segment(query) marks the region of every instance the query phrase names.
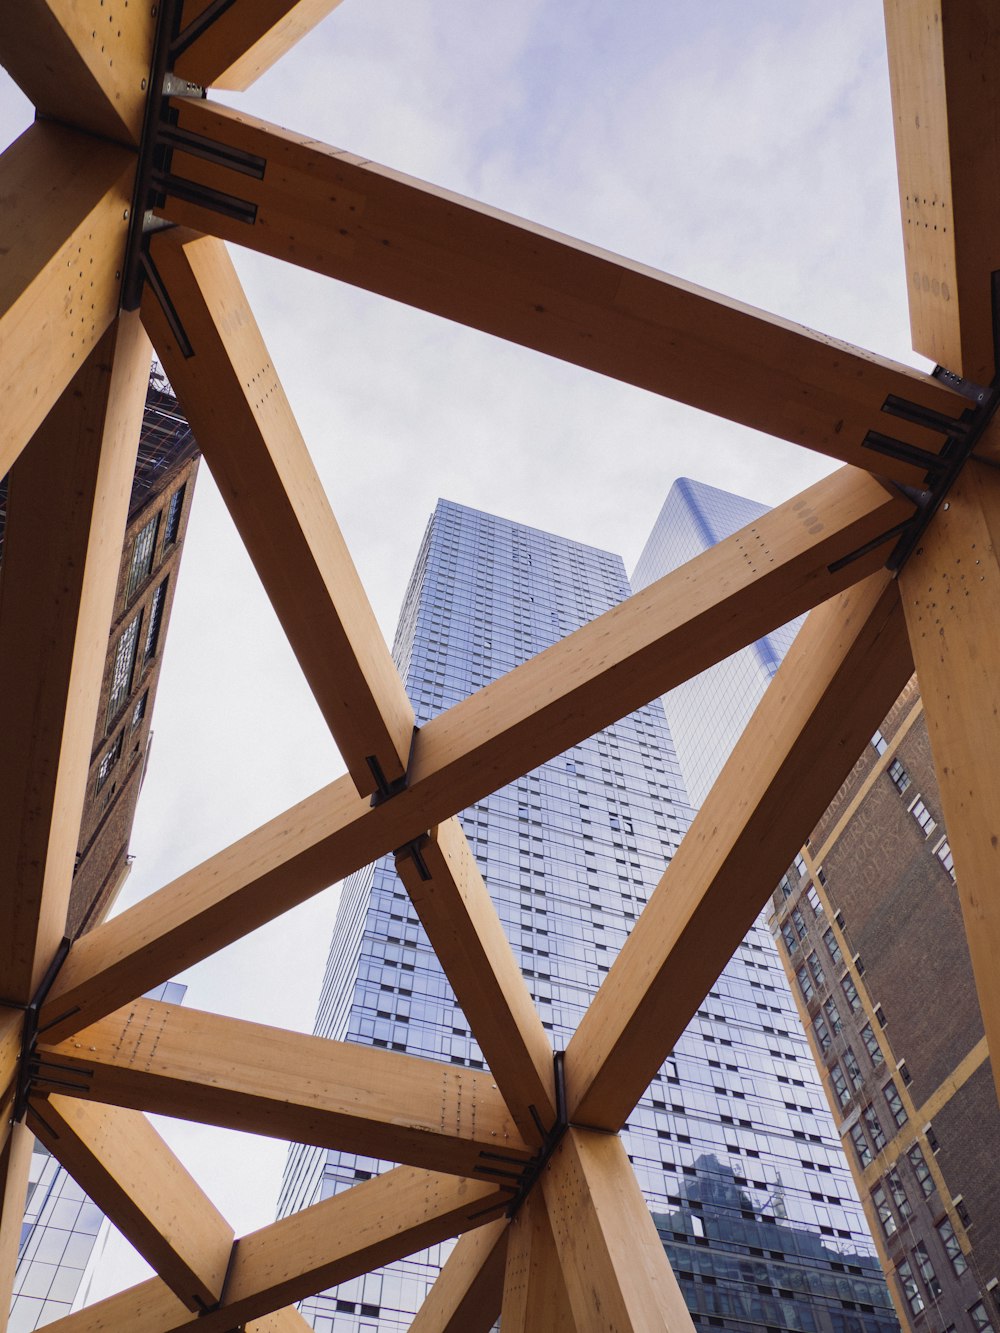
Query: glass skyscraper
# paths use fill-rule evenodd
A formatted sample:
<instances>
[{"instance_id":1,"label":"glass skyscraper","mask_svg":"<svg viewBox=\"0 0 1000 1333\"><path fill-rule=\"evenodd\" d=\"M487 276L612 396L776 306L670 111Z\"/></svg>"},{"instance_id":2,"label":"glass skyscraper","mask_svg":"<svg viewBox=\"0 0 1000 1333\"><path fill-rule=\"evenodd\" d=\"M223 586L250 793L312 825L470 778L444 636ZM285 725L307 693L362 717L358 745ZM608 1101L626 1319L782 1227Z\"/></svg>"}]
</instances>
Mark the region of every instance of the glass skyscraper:
<instances>
[{"instance_id":1,"label":"glass skyscraper","mask_svg":"<svg viewBox=\"0 0 1000 1333\"><path fill-rule=\"evenodd\" d=\"M699 1322L734 1329L827 1329L834 1333L882 1333L895 1325L878 1266L770 935L753 930L629 1120L625 1142L691 1308ZM565 1045L692 818L662 707L657 700L465 811L460 817L555 1048ZM394 650L420 724L614 605L630 592L621 558L615 555L442 500L430 520L404 602ZM482 1057L388 857L345 882L314 1030L322 1034L481 1069ZM306 1301L302 1311L321 1333L393 1333L407 1328L442 1258L440 1247ZM380 1161L296 1145L290 1150L279 1210L284 1216L379 1172Z\"/></svg>"},{"instance_id":2,"label":"glass skyscraper","mask_svg":"<svg viewBox=\"0 0 1000 1333\"><path fill-rule=\"evenodd\" d=\"M689 798L699 808L781 662L804 618L800 617L756 641L664 695L664 702ZM682 477L673 484L632 575L632 587L638 591L768 512L767 505Z\"/></svg>"}]
</instances>

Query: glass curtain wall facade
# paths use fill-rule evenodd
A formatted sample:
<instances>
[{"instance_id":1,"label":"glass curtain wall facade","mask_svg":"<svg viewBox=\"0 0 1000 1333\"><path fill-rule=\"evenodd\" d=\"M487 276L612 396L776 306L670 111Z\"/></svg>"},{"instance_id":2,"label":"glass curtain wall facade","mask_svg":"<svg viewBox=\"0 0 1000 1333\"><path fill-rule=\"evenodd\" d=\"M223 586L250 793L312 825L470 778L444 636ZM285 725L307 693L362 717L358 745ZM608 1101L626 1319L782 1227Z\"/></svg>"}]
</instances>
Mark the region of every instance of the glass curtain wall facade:
<instances>
[{"instance_id":1,"label":"glass curtain wall facade","mask_svg":"<svg viewBox=\"0 0 1000 1333\"><path fill-rule=\"evenodd\" d=\"M692 1310L701 1323L736 1329L828 1329L833 1333L885 1333L895 1325L873 1251L767 930L751 933L630 1119L625 1142ZM564 1048L691 818L662 705L658 700L463 812L462 822L554 1046ZM421 724L620 601L630 591L620 557L442 500L430 520L405 599L394 650ZM315 1029L319 1034L479 1068L483 1059L388 857L347 880L337 916ZM444 1255L441 1246L304 1302L303 1313L321 1333L395 1333L408 1327ZM284 1216L378 1173L383 1163L356 1155L292 1146L278 1211Z\"/></svg>"},{"instance_id":2,"label":"glass curtain wall facade","mask_svg":"<svg viewBox=\"0 0 1000 1333\"><path fill-rule=\"evenodd\" d=\"M784 657L804 618L800 616L664 695L664 704L690 799L695 808L700 806ZM638 591L767 513L769 506L690 479L679 477L670 490L633 573L632 586Z\"/></svg>"}]
</instances>

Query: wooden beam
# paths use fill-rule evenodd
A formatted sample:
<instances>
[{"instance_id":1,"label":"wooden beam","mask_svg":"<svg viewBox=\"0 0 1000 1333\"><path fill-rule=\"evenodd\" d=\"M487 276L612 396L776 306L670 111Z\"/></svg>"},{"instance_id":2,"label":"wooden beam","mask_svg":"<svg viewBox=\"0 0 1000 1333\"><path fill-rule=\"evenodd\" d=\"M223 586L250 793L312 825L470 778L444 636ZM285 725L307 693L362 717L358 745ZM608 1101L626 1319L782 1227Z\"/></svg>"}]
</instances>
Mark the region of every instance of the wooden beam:
<instances>
[{"instance_id":1,"label":"wooden beam","mask_svg":"<svg viewBox=\"0 0 1000 1333\"><path fill-rule=\"evenodd\" d=\"M150 4L91 6L67 0L19 0L16 23L6 23L0 33L0 61L44 118L72 125L100 137L132 145L139 143L148 91L157 6Z\"/></svg>"},{"instance_id":2,"label":"wooden beam","mask_svg":"<svg viewBox=\"0 0 1000 1333\"><path fill-rule=\"evenodd\" d=\"M979 1000L990 1050L1000 1052L1000 976L996 965L1000 950L1000 903L996 894L1000 875L1000 790L995 767L1000 748L1000 497L1000 472L972 462L966 466L900 575L900 589L925 713ZM1000 435L1000 421L996 417L989 431L995 445ZM994 1073L1000 1092L1000 1060L994 1060Z\"/></svg>"},{"instance_id":3,"label":"wooden beam","mask_svg":"<svg viewBox=\"0 0 1000 1333\"><path fill-rule=\"evenodd\" d=\"M535 1333L538 1329L550 1333L576 1333L577 1326L570 1303L542 1190L536 1187L528 1196L510 1226L502 1301L502 1327L505 1333Z\"/></svg>"},{"instance_id":4,"label":"wooden beam","mask_svg":"<svg viewBox=\"0 0 1000 1333\"><path fill-rule=\"evenodd\" d=\"M220 1300L234 1239L233 1230L143 1114L59 1095L30 1100L28 1126L188 1308L197 1311Z\"/></svg>"},{"instance_id":5,"label":"wooden beam","mask_svg":"<svg viewBox=\"0 0 1000 1333\"><path fill-rule=\"evenodd\" d=\"M165 314L147 285L141 314L163 365L271 601L359 791L366 796L377 790L376 767L388 784L405 776L415 716L223 242L171 231L153 239L152 257L172 302L181 311L188 345L180 348Z\"/></svg>"},{"instance_id":6,"label":"wooden beam","mask_svg":"<svg viewBox=\"0 0 1000 1333\"><path fill-rule=\"evenodd\" d=\"M0 303L0 400L4 405L0 430L0 476L4 475L116 316L135 162L134 153L49 122L36 122L0 156Z\"/></svg>"},{"instance_id":7,"label":"wooden beam","mask_svg":"<svg viewBox=\"0 0 1000 1333\"><path fill-rule=\"evenodd\" d=\"M993 315L993 273L1000 268L1000 48L1000 11L986 0L884 0L913 346L919 353L980 384L988 385L996 373Z\"/></svg>"},{"instance_id":8,"label":"wooden beam","mask_svg":"<svg viewBox=\"0 0 1000 1333\"><path fill-rule=\"evenodd\" d=\"M30 1131L22 1121L13 1125L11 1133L0 1146L0 1328L6 1329L7 1313L10 1309L22 1228L34 1139Z\"/></svg>"},{"instance_id":9,"label":"wooden beam","mask_svg":"<svg viewBox=\"0 0 1000 1333\"><path fill-rule=\"evenodd\" d=\"M556 1121L553 1050L464 833L456 818L434 827L426 838L396 854L396 867L491 1072L524 1139L540 1144L539 1120L546 1130Z\"/></svg>"},{"instance_id":10,"label":"wooden beam","mask_svg":"<svg viewBox=\"0 0 1000 1333\"><path fill-rule=\"evenodd\" d=\"M812 612L571 1040L566 1055L567 1094L572 1121L608 1130L620 1128L692 1017L780 877L813 828L911 674L912 664L895 584L888 574L880 573Z\"/></svg>"},{"instance_id":11,"label":"wooden beam","mask_svg":"<svg viewBox=\"0 0 1000 1333\"><path fill-rule=\"evenodd\" d=\"M862 549L911 515L911 506L864 473L844 468L429 722L416 736L407 790L371 809L347 779L334 783L75 943L40 1018L52 1041L68 1035L374 859L416 838L438 823L876 569L889 549L884 543L831 572L830 564Z\"/></svg>"},{"instance_id":12,"label":"wooden beam","mask_svg":"<svg viewBox=\"0 0 1000 1333\"><path fill-rule=\"evenodd\" d=\"M187 1312L158 1278L142 1284L49 1325L51 1333L177 1333L225 1333L294 1302L493 1220L509 1195L488 1184L401 1166L238 1240L222 1306L196 1317Z\"/></svg>"},{"instance_id":13,"label":"wooden beam","mask_svg":"<svg viewBox=\"0 0 1000 1333\"><path fill-rule=\"evenodd\" d=\"M178 177L222 190L256 205L255 222L238 221L170 194L160 212L170 220L247 246L893 478L918 484L924 470L862 447L868 431L875 430L937 453L943 441L941 434L881 411L889 394L956 418L966 401L921 373L620 257L210 102L177 102L180 127L267 160L260 182L177 150L171 168Z\"/></svg>"},{"instance_id":14,"label":"wooden beam","mask_svg":"<svg viewBox=\"0 0 1000 1333\"><path fill-rule=\"evenodd\" d=\"M240 4L228 6L182 50L175 61L175 73L202 86L242 91L258 78L339 4L341 0L241 0ZM182 12L180 31L182 39L186 31L193 33L200 17L209 6L211 0L186 0Z\"/></svg>"},{"instance_id":15,"label":"wooden beam","mask_svg":"<svg viewBox=\"0 0 1000 1333\"><path fill-rule=\"evenodd\" d=\"M53 958L64 931L125 528L148 377L150 350L137 315L122 315L91 352L10 472L0 608L0 733L4 738L4 762L0 770L0 997L19 1003L29 1002Z\"/></svg>"},{"instance_id":16,"label":"wooden beam","mask_svg":"<svg viewBox=\"0 0 1000 1333\"><path fill-rule=\"evenodd\" d=\"M7 1105L7 1100L17 1076L23 1036L24 1012L14 1009L0 1009L0 1109ZM4 1142L9 1128L8 1117L0 1113L0 1143Z\"/></svg>"},{"instance_id":17,"label":"wooden beam","mask_svg":"<svg viewBox=\"0 0 1000 1333\"><path fill-rule=\"evenodd\" d=\"M353 1043L337 1042L141 998L59 1045L39 1047L41 1067L34 1086L57 1091L67 1078L81 1086L77 1095L122 1106L472 1176L498 1169L516 1173L533 1152L518 1133L490 1074Z\"/></svg>"},{"instance_id":18,"label":"wooden beam","mask_svg":"<svg viewBox=\"0 0 1000 1333\"><path fill-rule=\"evenodd\" d=\"M410 1327L409 1333L489 1333L500 1314L509 1228L506 1218L499 1219L461 1236L445 1263Z\"/></svg>"},{"instance_id":19,"label":"wooden beam","mask_svg":"<svg viewBox=\"0 0 1000 1333\"><path fill-rule=\"evenodd\" d=\"M623 1146L619 1137L570 1127L543 1174L541 1183L577 1333L689 1333L693 1326L681 1292Z\"/></svg>"}]
</instances>

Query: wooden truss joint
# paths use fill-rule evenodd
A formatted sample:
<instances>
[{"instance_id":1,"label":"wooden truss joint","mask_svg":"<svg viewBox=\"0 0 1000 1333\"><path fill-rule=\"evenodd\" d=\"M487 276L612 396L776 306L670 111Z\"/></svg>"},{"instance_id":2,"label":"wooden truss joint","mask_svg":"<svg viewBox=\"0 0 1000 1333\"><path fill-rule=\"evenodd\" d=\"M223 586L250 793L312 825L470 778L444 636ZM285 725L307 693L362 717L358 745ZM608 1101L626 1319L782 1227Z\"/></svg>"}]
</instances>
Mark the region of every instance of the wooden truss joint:
<instances>
[{"instance_id":1,"label":"wooden truss joint","mask_svg":"<svg viewBox=\"0 0 1000 1333\"><path fill-rule=\"evenodd\" d=\"M39 1033L39 1015L50 990L69 951L72 941L67 935L62 940L32 999L25 1005L15 1005L5 1006L21 1009L24 1015L12 1113L14 1123L23 1121L33 1084L39 1072L40 1059L35 1049ZM79 1090L80 1086L78 1076L74 1073L70 1082L73 1088ZM54 1076L50 1081L56 1083L60 1082L60 1070L53 1069Z\"/></svg>"}]
</instances>

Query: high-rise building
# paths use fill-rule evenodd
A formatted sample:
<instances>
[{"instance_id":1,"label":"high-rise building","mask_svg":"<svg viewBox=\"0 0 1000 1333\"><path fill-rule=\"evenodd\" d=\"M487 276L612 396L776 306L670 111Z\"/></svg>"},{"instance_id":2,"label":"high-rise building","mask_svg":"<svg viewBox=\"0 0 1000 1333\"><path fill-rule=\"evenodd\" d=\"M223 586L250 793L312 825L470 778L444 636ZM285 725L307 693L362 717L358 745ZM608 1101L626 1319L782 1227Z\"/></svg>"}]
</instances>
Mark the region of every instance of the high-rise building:
<instances>
[{"instance_id":1,"label":"high-rise building","mask_svg":"<svg viewBox=\"0 0 1000 1333\"><path fill-rule=\"evenodd\" d=\"M89 771L65 933L73 938L104 919L130 870L129 841L150 746L153 705L199 459L197 444L162 373L156 367L151 373L137 455ZM109 1228L107 1221L65 1169L39 1143L35 1143L7 1333L29 1333L85 1304L89 1281ZM0 479L0 561L6 533L8 479ZM187 987L171 981L152 994L179 1004Z\"/></svg>"},{"instance_id":2,"label":"high-rise building","mask_svg":"<svg viewBox=\"0 0 1000 1333\"><path fill-rule=\"evenodd\" d=\"M896 1327L881 1274L777 956L766 928L753 929L629 1120L624 1139L686 1297L698 1323L740 1330L792 1329L871 1333ZM555 1048L564 1047L689 823L690 814L661 704L654 702L463 812L462 822ZM394 652L421 724L613 605L630 592L620 557L448 502L440 502L427 528L400 617ZM315 1029L322 1034L481 1069L482 1057L388 857L347 880L339 907ZM321 1333L390 1333L407 1328L441 1260L436 1250L307 1300L302 1310ZM382 1162L298 1145L290 1151L279 1211L288 1214L380 1171Z\"/></svg>"},{"instance_id":3,"label":"high-rise building","mask_svg":"<svg viewBox=\"0 0 1000 1333\"><path fill-rule=\"evenodd\" d=\"M689 798L696 809L700 806L759 702L804 619L800 616L668 692L663 700ZM688 478L679 478L670 490L633 572L631 583L637 591L768 513L768 506Z\"/></svg>"}]
</instances>

